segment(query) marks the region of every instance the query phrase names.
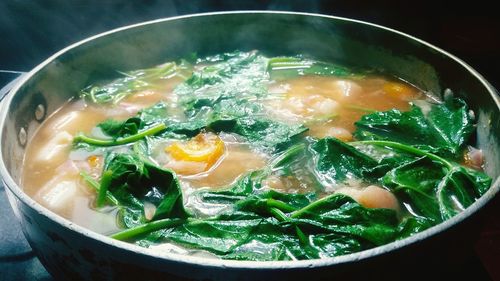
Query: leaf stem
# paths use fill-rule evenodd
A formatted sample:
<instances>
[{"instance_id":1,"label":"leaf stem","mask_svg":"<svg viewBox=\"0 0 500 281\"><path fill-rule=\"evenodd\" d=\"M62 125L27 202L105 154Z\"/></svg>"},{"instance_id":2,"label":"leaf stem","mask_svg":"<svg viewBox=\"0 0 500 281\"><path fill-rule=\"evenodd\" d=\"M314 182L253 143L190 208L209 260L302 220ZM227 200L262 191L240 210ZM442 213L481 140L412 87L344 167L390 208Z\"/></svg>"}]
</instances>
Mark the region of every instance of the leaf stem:
<instances>
[{"instance_id":1,"label":"leaf stem","mask_svg":"<svg viewBox=\"0 0 500 281\"><path fill-rule=\"evenodd\" d=\"M269 210L274 216L277 219L282 222L289 222L291 221L289 217L279 209L271 207ZM292 222L293 226L294 224L295 231L299 240L301 244L302 245L308 245L308 238L300 228Z\"/></svg>"},{"instance_id":2,"label":"leaf stem","mask_svg":"<svg viewBox=\"0 0 500 281\"><path fill-rule=\"evenodd\" d=\"M372 140L366 140L364 141L358 141L347 143L353 145L360 144L364 144L380 146L384 146L401 150L410 153L420 156L425 156L446 166L450 170L454 169L454 165L445 159L437 155L418 149L414 147L397 142L390 141Z\"/></svg>"},{"instance_id":3,"label":"leaf stem","mask_svg":"<svg viewBox=\"0 0 500 281\"><path fill-rule=\"evenodd\" d=\"M289 219L286 215L286 214L281 211L281 210L277 208L271 207L269 210L273 216L281 222L289 221Z\"/></svg>"},{"instance_id":4,"label":"leaf stem","mask_svg":"<svg viewBox=\"0 0 500 281\"><path fill-rule=\"evenodd\" d=\"M295 226L295 230L299 240L302 246L304 246L309 245L307 236L304 233L296 224Z\"/></svg>"},{"instance_id":5,"label":"leaf stem","mask_svg":"<svg viewBox=\"0 0 500 281\"><path fill-rule=\"evenodd\" d=\"M296 208L282 201L270 198L266 200L267 207L276 208L282 211L287 212L292 212L297 210Z\"/></svg>"},{"instance_id":6,"label":"leaf stem","mask_svg":"<svg viewBox=\"0 0 500 281\"><path fill-rule=\"evenodd\" d=\"M291 214L290 218L298 218L302 216L306 213L310 211L310 210L320 206L324 204L327 204L331 198L338 195L339 194L334 193L315 201L304 207L298 210Z\"/></svg>"},{"instance_id":7,"label":"leaf stem","mask_svg":"<svg viewBox=\"0 0 500 281\"><path fill-rule=\"evenodd\" d=\"M99 146L114 146L126 144L134 142L144 138L147 136L154 135L166 129L166 124L160 123L143 131L133 135L121 138L114 140L107 140L97 139L83 135L83 134L78 135L74 138L74 142L84 142L92 145Z\"/></svg>"},{"instance_id":8,"label":"leaf stem","mask_svg":"<svg viewBox=\"0 0 500 281\"><path fill-rule=\"evenodd\" d=\"M96 202L97 207L102 207L104 204L105 200L107 196L108 190L111 183L113 172L114 171L109 170L105 170L107 171L104 171L101 177L101 181L100 183L99 190Z\"/></svg>"},{"instance_id":9,"label":"leaf stem","mask_svg":"<svg viewBox=\"0 0 500 281\"><path fill-rule=\"evenodd\" d=\"M300 143L291 147L284 152L272 161L270 165L268 165L272 168L270 169L273 170L279 167L301 152L305 149L305 145L304 143Z\"/></svg>"},{"instance_id":10,"label":"leaf stem","mask_svg":"<svg viewBox=\"0 0 500 281\"><path fill-rule=\"evenodd\" d=\"M110 236L112 238L119 240L129 240L132 238L161 229L174 227L182 224L186 222L186 219L164 219L151 222L135 227L121 231Z\"/></svg>"},{"instance_id":11,"label":"leaf stem","mask_svg":"<svg viewBox=\"0 0 500 281\"><path fill-rule=\"evenodd\" d=\"M99 183L86 172L81 170L80 175L90 187L92 187L98 194L100 190L100 186ZM111 192L107 191L106 194L106 198L111 204L115 205L119 205L119 203L118 201Z\"/></svg>"}]
</instances>

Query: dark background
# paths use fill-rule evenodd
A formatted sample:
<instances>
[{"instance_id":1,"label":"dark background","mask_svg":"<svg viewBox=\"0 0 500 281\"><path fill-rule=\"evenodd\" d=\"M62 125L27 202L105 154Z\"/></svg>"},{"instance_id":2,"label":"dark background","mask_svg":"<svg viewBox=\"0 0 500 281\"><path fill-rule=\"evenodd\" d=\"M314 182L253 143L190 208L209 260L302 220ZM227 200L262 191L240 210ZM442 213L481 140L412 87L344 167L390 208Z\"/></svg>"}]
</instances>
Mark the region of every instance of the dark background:
<instances>
[{"instance_id":1,"label":"dark background","mask_svg":"<svg viewBox=\"0 0 500 281\"><path fill-rule=\"evenodd\" d=\"M154 19L186 14L226 10L282 10L319 13L352 18L382 25L402 31L431 43L459 57L478 71L498 89L500 88L500 73L497 69L500 62L500 16L493 1L440 1L436 0L404 1L353 0L349 1L253 1L243 0L237 1L209 0L205 1L149 0L132 1L110 0L41 0L37 1L17 0L0 0L0 88L15 76L4 71L28 71L54 53L68 45L85 38L117 27ZM24 241L5 199L4 191L0 186L0 280L51 280L50 276L45 272ZM488 211L483 214L486 221L479 240L464 266L451 270L452 274L446 279L469 280L500 280L500 221L497 214L500 214L500 198L497 197Z\"/></svg>"},{"instance_id":2,"label":"dark background","mask_svg":"<svg viewBox=\"0 0 500 281\"><path fill-rule=\"evenodd\" d=\"M493 1L478 0L474 1L441 1L437 0L407 1L352 0L348 1L285 1L281 0L267 1L252 1L194 0L190 1L174 0L142 0L138 1L106 0L97 1L71 0L42 0L38 1L16 0L1 0L0 5L0 69L27 71L55 52L70 44L95 34L121 26L153 19L185 14L225 10L287 10L320 13L352 18L376 23L402 31L427 41L461 58L481 73L499 89L500 78L496 70L500 61L500 17Z\"/></svg>"}]
</instances>

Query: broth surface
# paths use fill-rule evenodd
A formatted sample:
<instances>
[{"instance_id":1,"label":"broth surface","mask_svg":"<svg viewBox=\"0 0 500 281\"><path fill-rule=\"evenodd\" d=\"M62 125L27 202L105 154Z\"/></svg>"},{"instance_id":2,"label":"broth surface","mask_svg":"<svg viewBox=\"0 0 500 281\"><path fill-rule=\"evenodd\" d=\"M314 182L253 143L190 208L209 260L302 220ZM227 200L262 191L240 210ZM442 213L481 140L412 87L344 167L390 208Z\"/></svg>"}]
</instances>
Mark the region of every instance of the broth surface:
<instances>
[{"instance_id":1,"label":"broth surface","mask_svg":"<svg viewBox=\"0 0 500 281\"><path fill-rule=\"evenodd\" d=\"M126 99L117 106L104 107L88 104L80 100L72 100L46 120L29 145L25 160L26 165L23 175L23 185L27 193L38 201L59 214L81 225L105 234L116 231L117 227L110 227L109 223L87 223L96 219L110 221L114 219L102 217L117 215L112 211L104 213L94 210L93 203L95 195L81 179L78 169L87 169L97 176L101 174L102 164L97 165L93 171L90 166L87 155L76 155L70 156L71 138L62 138L54 148L53 140L64 134L75 135L79 133L90 134L97 124L111 118L125 119L133 116L140 110L162 100L170 102L179 99L172 91L181 81L178 79L167 82L161 89L147 90ZM334 136L340 130L340 139L345 132L352 134L354 130L354 122L367 112L359 108L369 108L375 110L385 110L395 108L408 111L409 101L424 97L422 92L407 83L408 93L402 97L386 94L383 87L388 83L401 83L379 77L367 78L356 82L332 77L303 76L289 81L271 82L268 86L271 92L279 86L279 98L264 101L270 115L287 122L300 123L305 119L326 114L311 108L315 104L306 100L313 95L319 103L332 100L338 103L334 116L318 121L312 121L307 134L316 137ZM181 177L181 182L185 188L219 188L227 186L244 173L261 168L265 165L269 156L250 150L246 144L235 136L226 136L229 145L224 159L208 172ZM54 184L62 181L71 182L77 187L71 200L67 200L63 206L48 206L46 195ZM279 190L297 192L311 189L289 181L285 184L279 183L274 188ZM350 85L346 92L342 86L345 84ZM301 104L301 108L294 107L292 103Z\"/></svg>"}]
</instances>

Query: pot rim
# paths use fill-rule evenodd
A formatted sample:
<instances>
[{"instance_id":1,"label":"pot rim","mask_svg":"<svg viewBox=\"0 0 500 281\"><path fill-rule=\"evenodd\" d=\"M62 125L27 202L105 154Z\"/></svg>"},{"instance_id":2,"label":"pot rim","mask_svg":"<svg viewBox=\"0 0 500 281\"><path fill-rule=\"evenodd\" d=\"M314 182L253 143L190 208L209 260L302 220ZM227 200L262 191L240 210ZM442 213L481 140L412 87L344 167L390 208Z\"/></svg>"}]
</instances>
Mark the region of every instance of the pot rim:
<instances>
[{"instance_id":1,"label":"pot rim","mask_svg":"<svg viewBox=\"0 0 500 281\"><path fill-rule=\"evenodd\" d=\"M471 216L493 199L500 189L500 176L495 180L487 192L464 211L450 219L421 232L414 234L410 237L360 252L328 258L309 260L287 261L242 261L206 258L172 253L163 253L138 246L130 243L119 241L80 226L47 209L23 192L10 175L1 156L0 167L0 174L5 185L18 199L32 208L39 214L62 226L80 234L117 248L147 256L181 263L223 269L239 269L244 268L249 269L272 270L289 269L309 267L324 267L353 262L370 258L394 251L441 233ZM354 23L373 27L394 33L423 45L455 61L478 79L488 91L500 111L500 99L494 87L488 82L474 69L459 58L431 44L412 36L394 29L360 20L314 13L279 11L242 10L238 11L215 12L192 14L158 19L121 27L92 36L72 44L54 54L38 65L21 78L2 103L0 110L0 148L3 152L4 129L8 109L14 96L20 88L24 84L34 75L54 60L68 51L95 39L126 30L138 27L188 18L241 14L268 14L316 17Z\"/></svg>"}]
</instances>

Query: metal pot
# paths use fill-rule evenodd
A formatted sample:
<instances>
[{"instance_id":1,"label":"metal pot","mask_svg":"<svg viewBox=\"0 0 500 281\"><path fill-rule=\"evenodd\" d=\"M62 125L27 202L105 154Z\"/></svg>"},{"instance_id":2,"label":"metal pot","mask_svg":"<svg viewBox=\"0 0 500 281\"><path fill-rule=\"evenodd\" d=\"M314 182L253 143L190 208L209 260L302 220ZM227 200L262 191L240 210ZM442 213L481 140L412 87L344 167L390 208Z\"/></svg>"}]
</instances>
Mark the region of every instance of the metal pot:
<instances>
[{"instance_id":1,"label":"metal pot","mask_svg":"<svg viewBox=\"0 0 500 281\"><path fill-rule=\"evenodd\" d=\"M153 21L121 28L86 39L62 50L39 65L21 79L4 101L1 113L1 157L0 170L12 206L21 223L26 237L43 264L53 276L62 280L164 280L168 279L225 280L283 280L348 278L353 279L364 277L393 279L415 277L424 272L423 268L436 268L446 262L453 263L478 232L479 213L500 190L500 101L494 88L469 66L457 58L423 41L391 29L355 20L313 14L270 12L230 12L184 16ZM258 49L269 55L308 54L322 60L342 62L354 66L380 69L406 80L438 97L447 87L466 100L474 111L477 119L477 144L484 152L486 160L486 171L495 181L487 193L464 212L441 224L408 238L366 251L328 259L301 261L259 262L219 260L165 253L160 254L89 231L51 212L26 195L19 184L25 148L43 120L90 82L113 76L116 70L130 70L176 59L194 52L203 55L229 51Z\"/></svg>"}]
</instances>

